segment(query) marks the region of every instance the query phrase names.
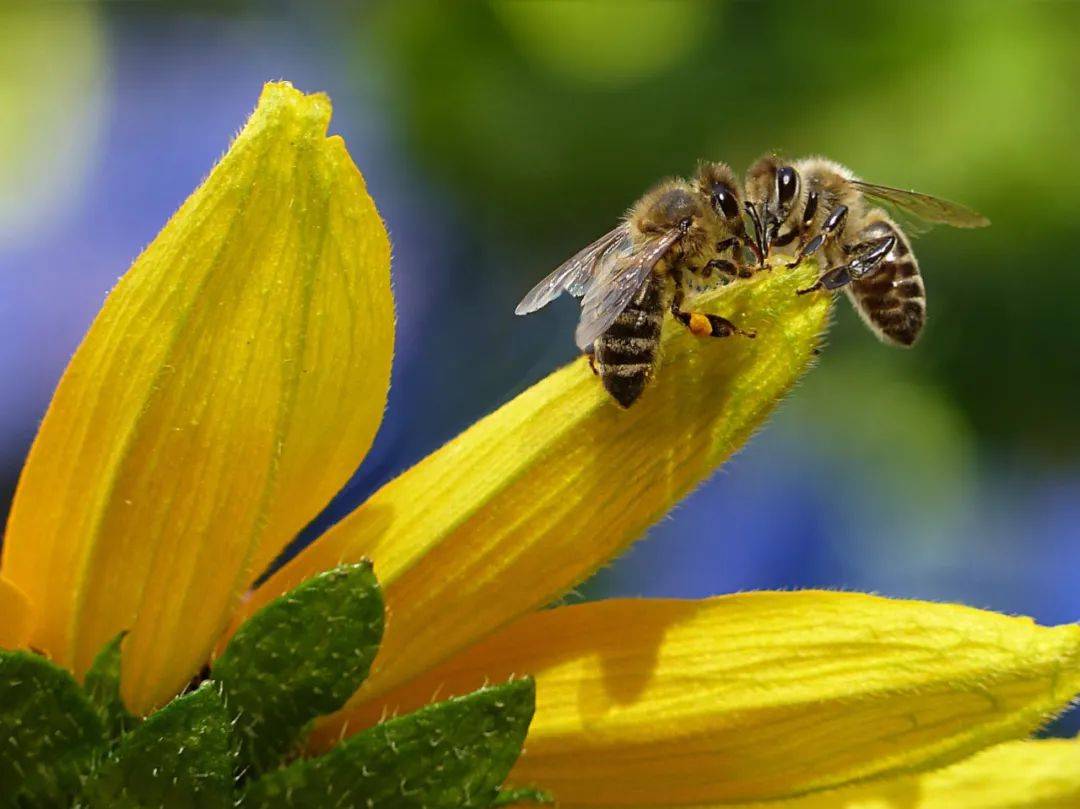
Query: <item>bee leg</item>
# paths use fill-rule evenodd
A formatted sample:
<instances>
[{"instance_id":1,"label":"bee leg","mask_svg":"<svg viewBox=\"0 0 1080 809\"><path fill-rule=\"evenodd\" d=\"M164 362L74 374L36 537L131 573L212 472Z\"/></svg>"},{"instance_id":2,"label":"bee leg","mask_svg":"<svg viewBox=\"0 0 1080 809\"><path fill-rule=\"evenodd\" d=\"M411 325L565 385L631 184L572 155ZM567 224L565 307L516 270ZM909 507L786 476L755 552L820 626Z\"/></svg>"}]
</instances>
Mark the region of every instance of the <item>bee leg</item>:
<instances>
[{"instance_id":1,"label":"bee leg","mask_svg":"<svg viewBox=\"0 0 1080 809\"><path fill-rule=\"evenodd\" d=\"M799 225L799 235L798 244L796 250L797 254L800 258L806 255L807 244L811 241L810 236L812 231L811 227L815 218L819 204L820 196L818 191L813 190L808 193L807 199Z\"/></svg>"},{"instance_id":2,"label":"bee leg","mask_svg":"<svg viewBox=\"0 0 1080 809\"><path fill-rule=\"evenodd\" d=\"M806 257L810 256L822 247L826 239L824 234L819 234L807 242L804 246L800 248L794 259L786 265L787 269L792 270L798 267Z\"/></svg>"},{"instance_id":3,"label":"bee leg","mask_svg":"<svg viewBox=\"0 0 1080 809\"><path fill-rule=\"evenodd\" d=\"M760 267L763 263L763 257L759 252L756 244L747 231L744 220L740 218L735 225L734 236L716 243L716 251L719 256L730 246L732 257L741 266L747 250L752 254Z\"/></svg>"},{"instance_id":4,"label":"bee leg","mask_svg":"<svg viewBox=\"0 0 1080 809\"><path fill-rule=\"evenodd\" d=\"M715 269L720 270L722 274L731 278L751 278L754 274L754 270L743 263L742 259L746 257L741 253L746 245L745 237L734 236L720 241L715 246L716 256L721 256L726 252L730 251L732 259L728 260L718 258L712 260L706 264L705 268L710 272Z\"/></svg>"},{"instance_id":5,"label":"bee leg","mask_svg":"<svg viewBox=\"0 0 1080 809\"><path fill-rule=\"evenodd\" d=\"M765 257L754 240L747 234L740 239L740 244L741 248L744 252L748 250L757 264L758 269L769 269L766 264Z\"/></svg>"},{"instance_id":6,"label":"bee leg","mask_svg":"<svg viewBox=\"0 0 1080 809\"><path fill-rule=\"evenodd\" d=\"M835 290L843 287L855 280L863 278L873 273L894 247L897 240L895 235L858 244L855 248L856 258L847 264L827 270L812 287L796 291L799 296L821 289Z\"/></svg>"},{"instance_id":7,"label":"bee leg","mask_svg":"<svg viewBox=\"0 0 1080 809\"><path fill-rule=\"evenodd\" d=\"M729 320L718 315L678 310L673 308L672 315L691 331L695 335L701 337L728 337L734 335L740 335L752 339L756 337L756 331L740 329Z\"/></svg>"},{"instance_id":8,"label":"bee leg","mask_svg":"<svg viewBox=\"0 0 1080 809\"><path fill-rule=\"evenodd\" d=\"M748 268L741 267L731 260L723 259L712 259L705 264L700 273L704 278L708 278L715 271L730 280L737 278L747 278L752 277L753 271Z\"/></svg>"},{"instance_id":9,"label":"bee leg","mask_svg":"<svg viewBox=\"0 0 1080 809\"><path fill-rule=\"evenodd\" d=\"M782 234L778 234L769 244L773 247L785 247L791 244L798 236L801 240L802 235L802 231L801 227L794 227Z\"/></svg>"},{"instance_id":10,"label":"bee leg","mask_svg":"<svg viewBox=\"0 0 1080 809\"><path fill-rule=\"evenodd\" d=\"M718 242L715 246L715 250L718 255L722 254L728 250L732 250L734 256L734 249L740 244L740 240L736 237L731 237Z\"/></svg>"},{"instance_id":11,"label":"bee leg","mask_svg":"<svg viewBox=\"0 0 1080 809\"><path fill-rule=\"evenodd\" d=\"M740 335L752 339L757 336L754 330L744 330L739 328L729 320L718 315L686 311L681 309L683 298L682 290L678 290L671 304L672 315L692 333L700 337L728 337L734 335Z\"/></svg>"},{"instance_id":12,"label":"bee leg","mask_svg":"<svg viewBox=\"0 0 1080 809\"><path fill-rule=\"evenodd\" d=\"M589 365L594 375L599 376L599 372L595 363L595 347L590 345L583 353L588 360Z\"/></svg>"},{"instance_id":13,"label":"bee leg","mask_svg":"<svg viewBox=\"0 0 1080 809\"><path fill-rule=\"evenodd\" d=\"M801 247L793 261L786 265L788 269L795 269L807 257L818 251L829 241L838 237L843 231L848 211L847 205L838 205L830 214L823 224L820 232Z\"/></svg>"}]
</instances>

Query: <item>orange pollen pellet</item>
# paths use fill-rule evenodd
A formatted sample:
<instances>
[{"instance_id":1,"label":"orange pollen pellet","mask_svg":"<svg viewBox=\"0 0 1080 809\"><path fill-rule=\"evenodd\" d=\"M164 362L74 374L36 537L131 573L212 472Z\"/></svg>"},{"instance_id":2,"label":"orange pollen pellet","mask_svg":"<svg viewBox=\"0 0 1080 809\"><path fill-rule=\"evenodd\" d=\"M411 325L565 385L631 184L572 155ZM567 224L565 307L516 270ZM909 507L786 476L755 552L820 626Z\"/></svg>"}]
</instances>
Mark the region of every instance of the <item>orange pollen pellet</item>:
<instances>
[{"instance_id":1,"label":"orange pollen pellet","mask_svg":"<svg viewBox=\"0 0 1080 809\"><path fill-rule=\"evenodd\" d=\"M712 327L708 318L701 314L695 313L690 315L689 328L696 336L709 336L712 332Z\"/></svg>"}]
</instances>

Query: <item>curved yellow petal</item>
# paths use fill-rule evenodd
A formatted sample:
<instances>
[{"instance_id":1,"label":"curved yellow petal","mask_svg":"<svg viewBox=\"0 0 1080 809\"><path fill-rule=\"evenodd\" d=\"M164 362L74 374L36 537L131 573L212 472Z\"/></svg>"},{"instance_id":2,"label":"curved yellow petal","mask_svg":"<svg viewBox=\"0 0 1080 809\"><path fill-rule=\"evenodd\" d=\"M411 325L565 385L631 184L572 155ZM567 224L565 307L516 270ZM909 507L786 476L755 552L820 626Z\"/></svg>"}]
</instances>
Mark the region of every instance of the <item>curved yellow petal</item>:
<instances>
[{"instance_id":1,"label":"curved yellow petal","mask_svg":"<svg viewBox=\"0 0 1080 809\"><path fill-rule=\"evenodd\" d=\"M524 753L509 780L553 791L562 809L660 807L778 799L868 778L941 766L1000 741L1025 736L1080 693L1080 626L1040 627L1030 621L964 607L853 594L811 591L733 595L700 601L611 600L544 611L525 618L375 704L361 706L325 720L312 743L324 747L343 734L377 722L382 712L408 711L432 699L467 692L485 681L527 674L536 678L537 705Z\"/></svg>"},{"instance_id":2,"label":"curved yellow petal","mask_svg":"<svg viewBox=\"0 0 1080 809\"><path fill-rule=\"evenodd\" d=\"M1076 740L1013 741L991 748L961 762L936 771L857 786L787 801L756 804L752 809L1075 809L1080 806L1080 743ZM686 807L686 809L712 809L708 807Z\"/></svg>"},{"instance_id":3,"label":"curved yellow petal","mask_svg":"<svg viewBox=\"0 0 1080 809\"><path fill-rule=\"evenodd\" d=\"M547 377L397 478L268 580L245 607L250 611L316 572L344 561L372 559L391 615L373 673L355 699L368 699L410 678L503 625L561 595L631 543L745 442L809 365L831 310L828 296L795 296L795 290L817 276L810 264L797 272L773 271L702 301L744 327L757 329L757 338L702 339L692 336L679 324L668 322L663 337L664 360L656 382L629 411L621 410L608 398L583 357Z\"/></svg>"},{"instance_id":4,"label":"curved yellow petal","mask_svg":"<svg viewBox=\"0 0 1080 809\"><path fill-rule=\"evenodd\" d=\"M81 675L101 645L122 629L131 629L124 646L123 689L131 708L143 712L171 697L201 665L236 605L237 596L264 564L339 490L368 448L380 421L388 386L393 334L388 235L340 137L325 137L332 108L324 95L304 95L286 83L266 86L255 113L203 185L187 200L112 292L63 376L28 458L14 501L4 549L4 571L40 608L32 642Z\"/></svg>"},{"instance_id":5,"label":"curved yellow petal","mask_svg":"<svg viewBox=\"0 0 1080 809\"><path fill-rule=\"evenodd\" d=\"M23 647L29 636L31 620L32 616L30 602L22 591L4 578L0 577L0 648L13 649Z\"/></svg>"}]
</instances>

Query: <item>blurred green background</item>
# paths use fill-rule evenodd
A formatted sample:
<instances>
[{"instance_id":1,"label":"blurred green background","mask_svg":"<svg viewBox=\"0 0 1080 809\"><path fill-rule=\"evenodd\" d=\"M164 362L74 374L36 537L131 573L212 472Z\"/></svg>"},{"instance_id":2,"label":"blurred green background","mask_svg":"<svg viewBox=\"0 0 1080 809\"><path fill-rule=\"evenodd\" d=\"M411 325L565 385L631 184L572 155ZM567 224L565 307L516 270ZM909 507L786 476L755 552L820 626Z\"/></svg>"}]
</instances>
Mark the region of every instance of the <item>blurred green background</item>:
<instances>
[{"instance_id":1,"label":"blurred green background","mask_svg":"<svg viewBox=\"0 0 1080 809\"><path fill-rule=\"evenodd\" d=\"M1077 265L1080 105L1080 4L973 1L948 3L445 2L7 5L0 15L0 347L0 502L5 503L52 387L108 288L210 167L253 106L262 81L286 77L306 91L327 90L335 101L334 131L344 135L391 229L400 337L390 410L375 450L353 482L299 542L307 541L382 482L571 356L575 306L565 301L523 321L511 313L522 293L566 256L609 228L640 193L664 175L689 173L699 158L728 160L741 172L760 152L825 153L874 182L909 187L969 203L994 221L987 231L933 230L915 243L928 286L930 321L922 341L910 352L880 346L842 304L825 355L767 429L633 551L586 586L582 594L702 595L752 587L827 586L964 602L1058 622L1080 618L1080 444L1079 269Z\"/></svg>"}]
</instances>

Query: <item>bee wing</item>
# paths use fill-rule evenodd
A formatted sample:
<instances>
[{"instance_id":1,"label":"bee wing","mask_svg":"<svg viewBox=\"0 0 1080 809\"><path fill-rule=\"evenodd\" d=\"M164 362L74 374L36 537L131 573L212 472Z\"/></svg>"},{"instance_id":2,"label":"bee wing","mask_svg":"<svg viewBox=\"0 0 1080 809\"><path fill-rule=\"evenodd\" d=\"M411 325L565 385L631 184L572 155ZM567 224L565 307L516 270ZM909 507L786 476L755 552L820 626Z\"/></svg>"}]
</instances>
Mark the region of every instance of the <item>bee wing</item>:
<instances>
[{"instance_id":1,"label":"bee wing","mask_svg":"<svg viewBox=\"0 0 1080 809\"><path fill-rule=\"evenodd\" d=\"M596 273L598 264L625 242L624 248L629 250L630 236L628 224L623 223L587 246L563 263L528 292L515 309L516 315L523 315L536 311L545 306L565 291L576 297L582 297Z\"/></svg>"},{"instance_id":2,"label":"bee wing","mask_svg":"<svg viewBox=\"0 0 1080 809\"><path fill-rule=\"evenodd\" d=\"M961 228L973 228L989 226L990 221L979 213L964 205L917 192L910 191L853 180L851 184L857 188L865 195L876 200L891 204L927 222L945 224Z\"/></svg>"},{"instance_id":3,"label":"bee wing","mask_svg":"<svg viewBox=\"0 0 1080 809\"><path fill-rule=\"evenodd\" d=\"M600 271L585 293L582 303L582 313L575 335L576 344L583 350L609 329L619 315L627 306L658 263L682 234L681 230L673 229L661 236L648 241L632 252L612 254L601 264Z\"/></svg>"}]
</instances>

